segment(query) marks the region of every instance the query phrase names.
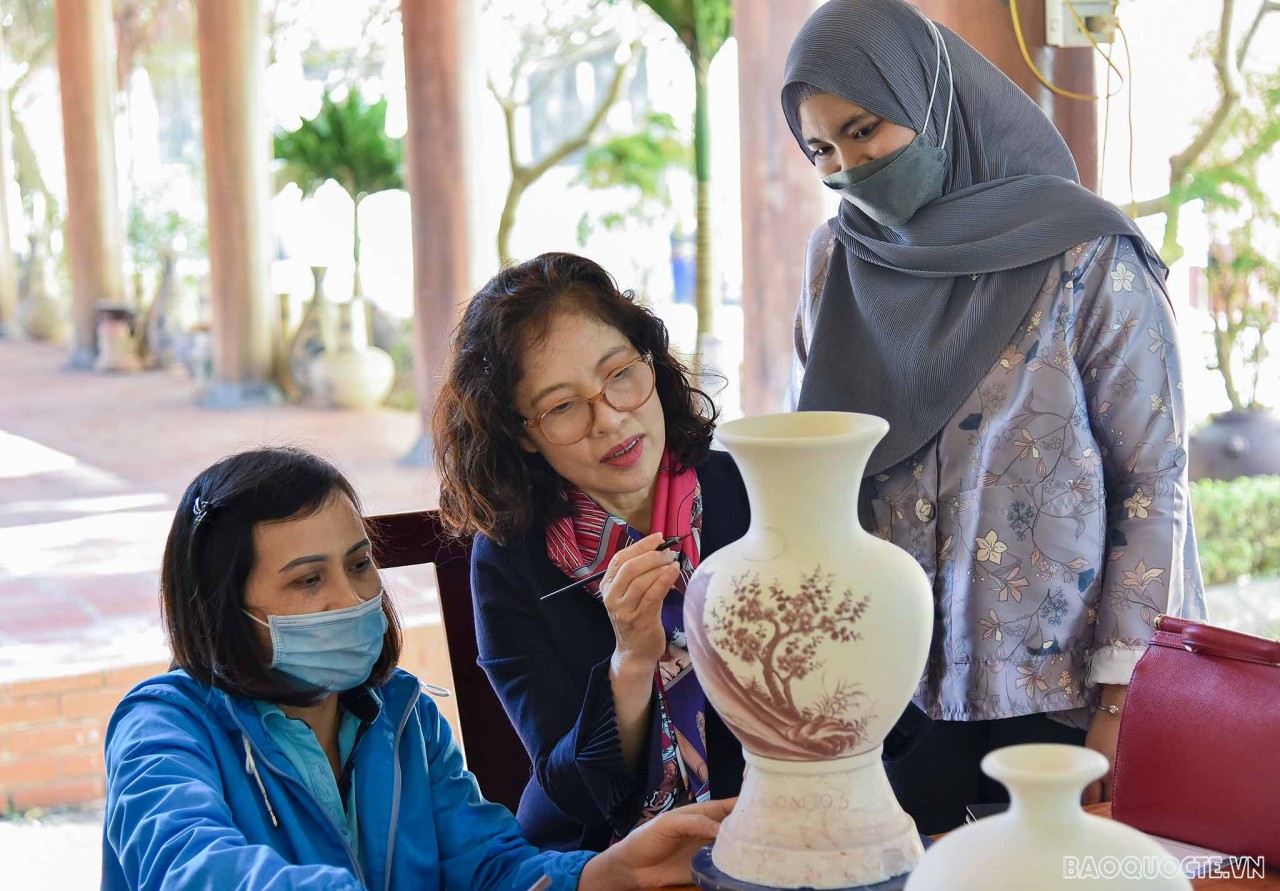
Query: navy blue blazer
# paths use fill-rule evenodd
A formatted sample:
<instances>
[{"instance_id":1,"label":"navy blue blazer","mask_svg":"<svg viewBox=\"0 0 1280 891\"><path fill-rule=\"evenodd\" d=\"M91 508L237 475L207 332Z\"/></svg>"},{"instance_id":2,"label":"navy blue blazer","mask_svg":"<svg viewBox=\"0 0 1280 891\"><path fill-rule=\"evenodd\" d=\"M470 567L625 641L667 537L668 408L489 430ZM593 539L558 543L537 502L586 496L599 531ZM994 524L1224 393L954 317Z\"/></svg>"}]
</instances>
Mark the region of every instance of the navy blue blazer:
<instances>
[{"instance_id":1,"label":"navy blue blazer","mask_svg":"<svg viewBox=\"0 0 1280 891\"><path fill-rule=\"evenodd\" d=\"M661 747L655 686L650 711L649 740L637 771L627 768L618 738L608 671L616 640L606 610L596 597L582 588L543 601L538 598L572 581L547 558L544 531L540 528L503 547L478 534L472 550L472 581L479 660L530 755L534 771L516 814L529 841L543 848L603 850L615 832L623 835L635 825L645 793L656 786L661 769ZM739 471L727 453L714 451L696 468L703 499L701 553L704 557L744 535L749 525L749 503ZM744 766L741 747L708 703L705 715L709 782L714 799L738 794Z\"/></svg>"}]
</instances>

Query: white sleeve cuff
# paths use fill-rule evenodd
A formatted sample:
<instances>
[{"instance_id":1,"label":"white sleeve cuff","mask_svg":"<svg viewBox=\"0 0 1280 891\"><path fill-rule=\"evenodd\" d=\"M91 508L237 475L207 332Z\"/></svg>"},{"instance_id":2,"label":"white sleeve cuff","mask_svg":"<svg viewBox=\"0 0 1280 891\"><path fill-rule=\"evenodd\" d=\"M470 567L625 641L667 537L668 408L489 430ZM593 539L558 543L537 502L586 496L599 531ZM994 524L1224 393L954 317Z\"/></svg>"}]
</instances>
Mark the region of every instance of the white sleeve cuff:
<instances>
[{"instance_id":1,"label":"white sleeve cuff","mask_svg":"<svg viewBox=\"0 0 1280 891\"><path fill-rule=\"evenodd\" d=\"M1094 652L1087 658L1087 666L1086 679L1087 683L1096 685L1107 684L1127 685L1130 681L1137 662L1146 651L1146 646L1108 645Z\"/></svg>"}]
</instances>

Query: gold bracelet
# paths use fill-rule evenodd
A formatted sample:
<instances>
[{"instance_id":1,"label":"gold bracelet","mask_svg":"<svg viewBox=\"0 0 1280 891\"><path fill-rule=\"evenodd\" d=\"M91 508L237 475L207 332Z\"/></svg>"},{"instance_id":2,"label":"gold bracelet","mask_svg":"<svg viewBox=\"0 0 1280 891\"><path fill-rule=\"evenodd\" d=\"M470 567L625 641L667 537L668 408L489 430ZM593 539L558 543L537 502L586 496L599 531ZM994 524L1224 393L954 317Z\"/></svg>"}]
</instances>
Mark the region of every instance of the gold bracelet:
<instances>
[{"instance_id":1,"label":"gold bracelet","mask_svg":"<svg viewBox=\"0 0 1280 891\"><path fill-rule=\"evenodd\" d=\"M1113 704L1109 705L1105 705L1099 704L1094 711L1102 711L1114 716L1120 713L1122 709L1122 706Z\"/></svg>"}]
</instances>

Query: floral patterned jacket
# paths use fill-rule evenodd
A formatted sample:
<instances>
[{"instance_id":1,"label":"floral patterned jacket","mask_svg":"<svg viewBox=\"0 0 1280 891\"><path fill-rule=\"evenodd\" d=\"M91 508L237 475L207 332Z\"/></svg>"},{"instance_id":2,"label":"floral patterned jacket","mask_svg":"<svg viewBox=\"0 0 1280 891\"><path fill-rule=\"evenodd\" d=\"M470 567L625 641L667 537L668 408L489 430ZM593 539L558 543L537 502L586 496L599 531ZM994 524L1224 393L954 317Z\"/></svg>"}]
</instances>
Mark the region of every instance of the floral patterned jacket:
<instances>
[{"instance_id":1,"label":"floral patterned jacket","mask_svg":"<svg viewBox=\"0 0 1280 891\"><path fill-rule=\"evenodd\" d=\"M937 613L930 657L914 702L936 719L977 721L1042 712L1083 729L1102 683L1126 684L1153 633L1153 620L1159 612L1203 619L1205 607L1188 494L1183 386L1172 311L1162 283L1148 276L1127 237L1105 237L1077 246L1056 260L1022 324L979 387L929 446L870 481L877 533L915 555L933 583ZM795 357L788 399L795 408L835 238L826 224L812 234L795 332Z\"/></svg>"}]
</instances>

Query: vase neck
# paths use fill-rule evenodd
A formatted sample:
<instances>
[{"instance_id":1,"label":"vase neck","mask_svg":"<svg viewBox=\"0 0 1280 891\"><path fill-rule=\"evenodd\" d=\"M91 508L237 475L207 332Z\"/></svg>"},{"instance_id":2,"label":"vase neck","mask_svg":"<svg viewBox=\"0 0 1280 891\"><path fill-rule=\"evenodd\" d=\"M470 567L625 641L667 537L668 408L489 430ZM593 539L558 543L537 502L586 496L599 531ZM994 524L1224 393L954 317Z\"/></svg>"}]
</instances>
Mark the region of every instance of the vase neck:
<instances>
[{"instance_id":1,"label":"vase neck","mask_svg":"<svg viewBox=\"0 0 1280 891\"><path fill-rule=\"evenodd\" d=\"M1105 756L1081 746L1042 743L1016 745L994 750L983 757L982 771L1006 787L1010 794L1011 812L1017 819L1039 824L1062 825L1085 819L1080 803L1081 794L1088 784L1105 774L1108 764Z\"/></svg>"},{"instance_id":2,"label":"vase neck","mask_svg":"<svg viewBox=\"0 0 1280 891\"><path fill-rule=\"evenodd\" d=\"M352 298L348 303L342 305L342 311L338 341L339 348L348 350L363 351L369 347L367 305L363 298L357 297Z\"/></svg>"},{"instance_id":3,"label":"vase neck","mask_svg":"<svg viewBox=\"0 0 1280 891\"><path fill-rule=\"evenodd\" d=\"M875 442L810 442L792 444L769 442L734 442L726 444L741 471L750 496L752 533L765 529L843 530L854 536L865 535L858 520L858 495L866 462Z\"/></svg>"},{"instance_id":4,"label":"vase neck","mask_svg":"<svg viewBox=\"0 0 1280 891\"><path fill-rule=\"evenodd\" d=\"M1082 819L1083 813L1080 803L1081 789L1078 783L1069 779L1064 782L1040 782L1014 783L1009 786L1011 804L1009 813L1020 822L1060 826Z\"/></svg>"}]
</instances>

